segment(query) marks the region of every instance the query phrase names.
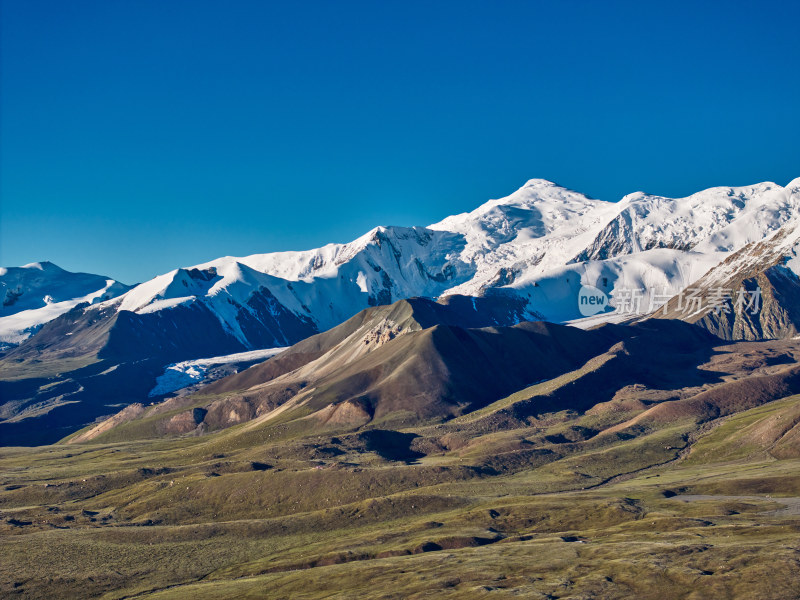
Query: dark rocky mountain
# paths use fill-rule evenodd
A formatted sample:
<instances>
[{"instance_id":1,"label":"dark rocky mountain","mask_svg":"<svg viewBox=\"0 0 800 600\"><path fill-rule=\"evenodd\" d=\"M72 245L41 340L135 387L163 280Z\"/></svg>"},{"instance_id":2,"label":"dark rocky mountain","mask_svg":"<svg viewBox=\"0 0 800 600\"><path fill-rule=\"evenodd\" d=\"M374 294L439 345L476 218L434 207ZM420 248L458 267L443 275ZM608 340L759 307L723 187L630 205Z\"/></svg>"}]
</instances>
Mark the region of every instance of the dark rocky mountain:
<instances>
[{"instance_id":1,"label":"dark rocky mountain","mask_svg":"<svg viewBox=\"0 0 800 600\"><path fill-rule=\"evenodd\" d=\"M169 399L153 406L135 405L70 439L70 443L127 440L190 434L200 435L242 424L241 435L267 428L302 436L375 430L385 431L434 426L444 428L441 435L463 438L551 423L553 414L583 416L600 423L616 423L602 435L632 436L687 420L702 423L800 392L800 342L793 340L730 343L719 339L701 327L678 320L656 319L624 325L606 324L589 331L543 322L528 322L508 327L465 328L447 323L450 313L428 300L414 299L364 311L331 331L311 337L267 361L207 385L194 394Z\"/></svg>"},{"instance_id":2,"label":"dark rocky mountain","mask_svg":"<svg viewBox=\"0 0 800 600\"><path fill-rule=\"evenodd\" d=\"M716 375L696 374L696 367L707 361L719 339L700 328L678 321L653 321L632 325L606 325L590 331L543 322L527 322L507 327L462 327L451 307L418 298L364 311L327 333L310 337L269 360L206 386L194 395L171 399L154 408L141 408L116 417L114 426L133 419L146 419L150 424L144 435L203 433L250 421L263 422L273 418L294 420L308 428L396 427L449 420L473 412L533 384L555 379L599 359L602 364L550 397L525 408L516 406L515 420L541 412L585 411L597 404L614 399L619 391L629 386L644 385L673 398L676 389L718 381ZM83 434L78 440L90 439L109 430L107 423Z\"/></svg>"}]
</instances>

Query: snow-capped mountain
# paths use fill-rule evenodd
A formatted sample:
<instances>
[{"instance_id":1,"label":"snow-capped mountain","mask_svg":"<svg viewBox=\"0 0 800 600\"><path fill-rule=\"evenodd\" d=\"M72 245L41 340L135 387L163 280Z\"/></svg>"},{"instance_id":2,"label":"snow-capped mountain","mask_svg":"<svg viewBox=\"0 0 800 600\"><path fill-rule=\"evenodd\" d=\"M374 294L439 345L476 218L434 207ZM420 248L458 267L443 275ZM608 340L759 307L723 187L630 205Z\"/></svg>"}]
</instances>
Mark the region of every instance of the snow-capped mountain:
<instances>
[{"instance_id":1,"label":"snow-capped mountain","mask_svg":"<svg viewBox=\"0 0 800 600\"><path fill-rule=\"evenodd\" d=\"M783 187L771 182L736 188L715 187L678 200L636 192L615 203L593 199L544 180L534 179L508 197L490 201L468 213L452 216L427 227L378 227L349 244L331 244L315 250L222 258L196 266L174 270L137 286L121 296L86 309L134 313L146 321L151 314L183 326L198 314L205 326L217 321L220 335L230 340L225 352L289 345L315 332L331 328L366 307L415 296L440 297L455 294L504 298L515 303L515 318L566 321L581 317L576 300L581 285L595 285L614 299L621 289L657 290L663 298L679 292L736 251L769 235L800 213L800 178Z\"/></svg>"},{"instance_id":2,"label":"snow-capped mountain","mask_svg":"<svg viewBox=\"0 0 800 600\"><path fill-rule=\"evenodd\" d=\"M317 250L265 254L238 258L226 257L187 269L176 270L134 288L114 304L119 309L143 314L168 311L177 306L201 302L218 318L223 329L246 349L260 346L246 330L267 324L273 333L268 345L286 345L296 341L291 331L327 330L364 308L415 296L439 297L453 294L512 297L522 304L520 317L565 321L580 317L575 299L582 284L596 285L613 298L620 288L654 289L664 296L679 292L735 251L772 233L800 213L800 178L784 188L771 182L737 188L714 188L677 200L635 192L616 203L596 200L544 180L532 180L508 197L488 202L469 213L449 217L428 227L379 227L349 244L331 244Z\"/></svg>"},{"instance_id":3,"label":"snow-capped mountain","mask_svg":"<svg viewBox=\"0 0 800 600\"><path fill-rule=\"evenodd\" d=\"M93 274L68 272L49 262L37 262L20 267L0 268L0 295L2 302L0 309L0 347L11 346L21 343L47 322L83 303L98 303L118 296L132 288L110 278Z\"/></svg>"},{"instance_id":4,"label":"snow-capped mountain","mask_svg":"<svg viewBox=\"0 0 800 600\"><path fill-rule=\"evenodd\" d=\"M738 188L712 188L681 199L674 199L649 195L639 192L624 197L618 204L618 213L603 229L587 248L576 256L574 260L602 259L657 248L668 248L697 251L706 253L718 251L729 252L761 239L797 214L797 197L790 190L797 187L796 179L785 188L769 182Z\"/></svg>"},{"instance_id":5,"label":"snow-capped mountain","mask_svg":"<svg viewBox=\"0 0 800 600\"><path fill-rule=\"evenodd\" d=\"M240 258L226 257L186 269L178 269L136 287L120 299L117 309L146 314L201 302L217 316L223 328L246 348L253 346L252 331L254 327L267 326L274 336L275 345L289 345L298 340L295 330L307 326L319 331L333 327L367 306L391 303L394 299L415 296L439 296L452 280L468 277L473 267L458 260L458 253L463 244L457 234L432 231L424 228L378 227L350 244L331 244L317 250L256 255Z\"/></svg>"}]
</instances>

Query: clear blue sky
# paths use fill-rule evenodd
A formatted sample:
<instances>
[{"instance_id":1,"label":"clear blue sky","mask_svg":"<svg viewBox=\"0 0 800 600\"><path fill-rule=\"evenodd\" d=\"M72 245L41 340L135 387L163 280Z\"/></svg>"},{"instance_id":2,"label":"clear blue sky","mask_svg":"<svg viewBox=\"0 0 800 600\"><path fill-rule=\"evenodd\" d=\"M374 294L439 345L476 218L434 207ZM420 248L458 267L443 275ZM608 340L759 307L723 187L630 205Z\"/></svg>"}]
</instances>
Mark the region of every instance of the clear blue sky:
<instances>
[{"instance_id":1,"label":"clear blue sky","mask_svg":"<svg viewBox=\"0 0 800 600\"><path fill-rule=\"evenodd\" d=\"M738 185L770 180L783 185L800 174L800 51L798 2L417 2L130 0L2 0L2 127L0 209L0 264L7 266L48 259L68 269L102 273L130 283L220 256L316 247L327 242L351 240L376 225L424 225L512 192L530 178L546 178L601 199L614 200L635 190L678 197L714 185Z\"/></svg>"}]
</instances>

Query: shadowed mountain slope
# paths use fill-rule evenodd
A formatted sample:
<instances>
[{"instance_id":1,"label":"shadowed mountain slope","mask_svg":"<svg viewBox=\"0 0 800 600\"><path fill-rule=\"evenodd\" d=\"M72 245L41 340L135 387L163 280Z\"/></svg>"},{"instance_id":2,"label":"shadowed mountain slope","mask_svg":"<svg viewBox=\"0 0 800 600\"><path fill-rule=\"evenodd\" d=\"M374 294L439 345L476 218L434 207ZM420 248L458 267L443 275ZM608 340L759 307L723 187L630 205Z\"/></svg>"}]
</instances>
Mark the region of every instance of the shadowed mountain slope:
<instances>
[{"instance_id":1,"label":"shadowed mountain slope","mask_svg":"<svg viewBox=\"0 0 800 600\"><path fill-rule=\"evenodd\" d=\"M242 346L220 332L218 319L199 303L174 307L168 320L162 311L142 314L112 309L85 311L79 307L47 323L37 335L27 340L0 359L3 376L0 385L0 440L6 445L52 442L102 416L116 412L122 406L147 399L165 365L186 358L199 358L237 352ZM329 351L357 330L376 338L356 351L367 351L402 332L422 329L438 323L466 323L474 326L509 325L519 321L518 300L499 295L485 298L448 298L440 303L424 299L413 299L396 303L393 307L375 307L364 311L333 330L307 339L263 367L267 375L251 370L245 375L262 381L299 367ZM306 337L314 331L297 332L297 337ZM208 327L196 327L205 322Z\"/></svg>"},{"instance_id":2,"label":"shadowed mountain slope","mask_svg":"<svg viewBox=\"0 0 800 600\"><path fill-rule=\"evenodd\" d=\"M311 337L263 363L205 386L196 395L171 399L130 418L152 421L143 434L200 433L254 420L303 420L307 428L326 426L350 429L365 426L397 426L446 420L478 410L518 390L581 368L586 362L612 353L618 359L586 374L547 400L539 400L533 412L584 411L600 402L612 400L620 389L637 383L660 389L673 389L717 380L713 373L694 375L696 366L707 361L718 339L697 327L677 321L650 322L631 326L609 325L590 331L543 322L529 322L510 327L468 328L451 325L452 309L421 298L367 310L328 332ZM82 433L81 441L109 432L107 425ZM521 405L514 407L516 419L524 418Z\"/></svg>"}]
</instances>

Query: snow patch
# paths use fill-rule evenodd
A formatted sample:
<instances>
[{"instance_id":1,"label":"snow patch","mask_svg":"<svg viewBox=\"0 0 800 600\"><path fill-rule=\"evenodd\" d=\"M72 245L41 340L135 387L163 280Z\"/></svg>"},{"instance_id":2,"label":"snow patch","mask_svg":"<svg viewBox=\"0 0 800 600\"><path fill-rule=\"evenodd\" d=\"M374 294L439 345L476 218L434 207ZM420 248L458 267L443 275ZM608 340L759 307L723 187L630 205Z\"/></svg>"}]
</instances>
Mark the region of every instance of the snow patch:
<instances>
[{"instance_id":1,"label":"snow patch","mask_svg":"<svg viewBox=\"0 0 800 600\"><path fill-rule=\"evenodd\" d=\"M168 365L163 374L158 377L155 386L149 393L149 397L164 395L203 381L209 368L225 364L261 360L265 360L282 352L286 348L271 348L251 351L221 356L185 361Z\"/></svg>"},{"instance_id":2,"label":"snow patch","mask_svg":"<svg viewBox=\"0 0 800 600\"><path fill-rule=\"evenodd\" d=\"M368 293L369 291L367 284L366 274L362 271L360 271L357 276L356 283L361 291L364 293Z\"/></svg>"},{"instance_id":3,"label":"snow patch","mask_svg":"<svg viewBox=\"0 0 800 600\"><path fill-rule=\"evenodd\" d=\"M196 297L190 296L186 297L182 297L159 300L154 301L136 311L139 314L148 314L171 308L194 301Z\"/></svg>"}]
</instances>

